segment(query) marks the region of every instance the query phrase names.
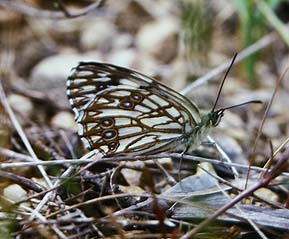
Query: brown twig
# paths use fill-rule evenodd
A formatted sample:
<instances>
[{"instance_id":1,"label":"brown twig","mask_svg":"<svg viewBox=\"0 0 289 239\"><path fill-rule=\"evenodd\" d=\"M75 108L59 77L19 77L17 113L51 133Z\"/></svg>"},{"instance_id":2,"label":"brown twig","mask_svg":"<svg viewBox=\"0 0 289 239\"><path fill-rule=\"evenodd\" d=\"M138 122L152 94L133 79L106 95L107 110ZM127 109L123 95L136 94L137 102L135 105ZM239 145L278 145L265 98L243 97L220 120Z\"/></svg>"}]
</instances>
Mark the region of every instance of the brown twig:
<instances>
[{"instance_id":1,"label":"brown twig","mask_svg":"<svg viewBox=\"0 0 289 239\"><path fill-rule=\"evenodd\" d=\"M208 225L215 219L222 214L235 205L243 199L251 195L257 190L263 187L265 187L275 178L281 174L281 172L285 170L288 166L289 152L289 148L286 148L288 149L284 152L283 156L271 170L261 178L262 179L251 187L245 190L237 196L230 202L219 209L208 218L193 229L181 237L181 239L188 239L193 237L198 232Z\"/></svg>"},{"instance_id":2,"label":"brown twig","mask_svg":"<svg viewBox=\"0 0 289 239\"><path fill-rule=\"evenodd\" d=\"M279 78L277 82L276 83L275 87L270 100L267 106L265 111L260 125L258 131L254 144L252 148L250 162L249 160L249 165L252 165L253 159L253 157L255 153L260 136L262 132L265 121L268 115L268 113L273 103L275 97L277 93L277 91L281 84L285 76L289 69L289 67L288 67ZM245 187L247 187L247 183L249 179L250 173L250 168L249 166L246 177L246 183ZM271 157L269 160L271 161Z\"/></svg>"},{"instance_id":3,"label":"brown twig","mask_svg":"<svg viewBox=\"0 0 289 239\"><path fill-rule=\"evenodd\" d=\"M20 185L25 188L30 189L36 192L42 192L44 189L41 185L27 178L17 175L13 173L7 172L0 170L0 178L3 178L8 179Z\"/></svg>"},{"instance_id":4,"label":"brown twig","mask_svg":"<svg viewBox=\"0 0 289 239\"><path fill-rule=\"evenodd\" d=\"M135 161L139 160L144 161L154 159L158 159L167 157L171 157L179 159L183 158L184 159L196 162L208 162L217 165L221 165L239 167L239 168L248 169L250 166L243 164L226 162L222 161L218 161L214 159L199 157L185 154L183 155L179 153L164 153L160 154L143 156L123 156L107 158L89 158L85 156L79 159L66 159L62 160L44 161L40 160L36 162L2 163L0 165L0 169L15 168L21 167L30 166L34 167L38 165L53 165L72 164L76 165L85 164L89 164L87 168L91 167L94 163L113 162L118 163L124 161ZM251 170L262 172L266 172L268 170L266 169L255 166L251 166ZM16 152L15 157L18 159L23 160L24 155L19 154L21 155L18 157ZM0 154L7 155L11 155L4 152L2 152L2 148L0 146ZM289 177L289 174L283 171L282 175ZM30 159L29 155L26 159Z\"/></svg>"}]
</instances>

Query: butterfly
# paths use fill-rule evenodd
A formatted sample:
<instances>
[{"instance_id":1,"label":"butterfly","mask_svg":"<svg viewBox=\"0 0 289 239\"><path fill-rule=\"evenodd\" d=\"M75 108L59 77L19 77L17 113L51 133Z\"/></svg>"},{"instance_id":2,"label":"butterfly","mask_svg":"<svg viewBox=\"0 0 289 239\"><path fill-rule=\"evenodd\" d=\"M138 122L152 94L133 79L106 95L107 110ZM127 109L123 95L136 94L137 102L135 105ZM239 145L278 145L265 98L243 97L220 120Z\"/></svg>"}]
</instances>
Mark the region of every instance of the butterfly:
<instances>
[{"instance_id":1,"label":"butterfly","mask_svg":"<svg viewBox=\"0 0 289 239\"><path fill-rule=\"evenodd\" d=\"M86 147L91 150L97 149L106 156L139 155L149 155L162 152L191 151L201 144L207 136L211 128L217 126L224 114L225 110L231 107L214 110L215 106L209 113L201 115L197 106L184 96L153 79L136 71L111 64L94 62L81 62L73 70L67 81L67 95L70 103L75 114L75 118L78 125L78 133Z\"/></svg>"}]
</instances>

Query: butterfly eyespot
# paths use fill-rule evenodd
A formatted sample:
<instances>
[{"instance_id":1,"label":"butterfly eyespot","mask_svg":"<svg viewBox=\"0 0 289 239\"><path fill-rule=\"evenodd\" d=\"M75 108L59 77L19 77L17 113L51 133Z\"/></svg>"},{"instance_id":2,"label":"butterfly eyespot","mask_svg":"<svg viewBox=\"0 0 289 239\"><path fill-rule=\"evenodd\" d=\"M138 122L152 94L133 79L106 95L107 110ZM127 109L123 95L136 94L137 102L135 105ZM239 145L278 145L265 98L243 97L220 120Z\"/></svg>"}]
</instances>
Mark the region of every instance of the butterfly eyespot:
<instances>
[{"instance_id":1,"label":"butterfly eyespot","mask_svg":"<svg viewBox=\"0 0 289 239\"><path fill-rule=\"evenodd\" d=\"M97 86L97 90L101 91L102 90L108 87L104 84L100 84Z\"/></svg>"},{"instance_id":2,"label":"butterfly eyespot","mask_svg":"<svg viewBox=\"0 0 289 239\"><path fill-rule=\"evenodd\" d=\"M124 99L120 101L120 107L122 108L129 109L133 109L134 105L134 103L129 100L131 99L125 98Z\"/></svg>"},{"instance_id":3,"label":"butterfly eyespot","mask_svg":"<svg viewBox=\"0 0 289 239\"><path fill-rule=\"evenodd\" d=\"M141 94L137 93L132 93L130 97L131 100L137 103L139 103L143 100L143 96Z\"/></svg>"},{"instance_id":4,"label":"butterfly eyespot","mask_svg":"<svg viewBox=\"0 0 289 239\"><path fill-rule=\"evenodd\" d=\"M102 120L101 123L102 128L110 128L110 127L114 126L115 123L113 119L111 118L106 118Z\"/></svg>"},{"instance_id":5,"label":"butterfly eyespot","mask_svg":"<svg viewBox=\"0 0 289 239\"><path fill-rule=\"evenodd\" d=\"M115 151L119 144L117 142L113 141L114 142L110 142L108 145L108 147L109 151Z\"/></svg>"},{"instance_id":6,"label":"butterfly eyespot","mask_svg":"<svg viewBox=\"0 0 289 239\"><path fill-rule=\"evenodd\" d=\"M102 136L104 139L105 140L109 140L114 139L117 135L117 134L116 130L115 130L109 129L111 130L106 130L104 131Z\"/></svg>"}]
</instances>

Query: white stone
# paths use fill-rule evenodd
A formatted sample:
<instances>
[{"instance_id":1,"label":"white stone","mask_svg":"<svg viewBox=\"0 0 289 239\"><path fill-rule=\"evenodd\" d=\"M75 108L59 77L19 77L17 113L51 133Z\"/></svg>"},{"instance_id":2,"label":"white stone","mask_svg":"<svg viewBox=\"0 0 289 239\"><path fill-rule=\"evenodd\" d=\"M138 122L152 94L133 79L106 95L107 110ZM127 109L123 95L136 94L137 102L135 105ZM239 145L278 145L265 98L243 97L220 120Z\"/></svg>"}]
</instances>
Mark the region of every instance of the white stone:
<instances>
[{"instance_id":1,"label":"white stone","mask_svg":"<svg viewBox=\"0 0 289 239\"><path fill-rule=\"evenodd\" d=\"M124 50L119 50L112 53L108 59L108 63L109 61L112 65L113 64L125 67L130 68L132 67L135 61L136 57L136 53L134 49L122 49Z\"/></svg>"},{"instance_id":2,"label":"white stone","mask_svg":"<svg viewBox=\"0 0 289 239\"><path fill-rule=\"evenodd\" d=\"M83 26L81 35L80 40L82 47L87 50L96 48L106 51L104 50L108 50L112 47L113 43L113 40L118 37L116 34L117 32L115 28L115 27L116 26L109 21L98 18L97 19L87 23Z\"/></svg>"},{"instance_id":3,"label":"white stone","mask_svg":"<svg viewBox=\"0 0 289 239\"><path fill-rule=\"evenodd\" d=\"M37 89L45 91L49 91L54 88L65 87L67 77L71 74L71 70L78 65L79 62L84 61L101 61L99 54L89 55L67 54L61 54L53 56L46 58L35 66L32 72L30 82L33 88L33 89Z\"/></svg>"},{"instance_id":4,"label":"white stone","mask_svg":"<svg viewBox=\"0 0 289 239\"><path fill-rule=\"evenodd\" d=\"M130 186L136 186L140 185L141 182L140 182L142 174L142 172L140 171L135 170L128 168L125 168L121 169L121 172L124 177ZM133 167L137 167L141 168L145 167L145 166L144 162L138 161L134 161L136 162L127 162L126 164L129 166Z\"/></svg>"},{"instance_id":5,"label":"white stone","mask_svg":"<svg viewBox=\"0 0 289 239\"><path fill-rule=\"evenodd\" d=\"M178 21L173 18L161 18L160 20L147 24L141 28L137 35L136 44L139 50L147 54L152 55L164 61L170 60L169 58L173 57L177 50L177 44L176 37L178 33Z\"/></svg>"},{"instance_id":6,"label":"white stone","mask_svg":"<svg viewBox=\"0 0 289 239\"><path fill-rule=\"evenodd\" d=\"M10 200L15 201L13 202L18 202L22 200L26 199L27 195L27 193L22 187L17 184L13 184L8 186L3 190L3 196Z\"/></svg>"},{"instance_id":7,"label":"white stone","mask_svg":"<svg viewBox=\"0 0 289 239\"><path fill-rule=\"evenodd\" d=\"M71 113L67 112L59 112L52 118L51 122L52 126L56 128L67 129L73 130L77 131L77 124L74 119L74 117Z\"/></svg>"},{"instance_id":8,"label":"white stone","mask_svg":"<svg viewBox=\"0 0 289 239\"><path fill-rule=\"evenodd\" d=\"M11 107L18 112L22 114L21 115L26 117L30 115L32 113L33 107L33 106L29 98L19 95L15 94L11 94L8 98L8 101Z\"/></svg>"}]
</instances>

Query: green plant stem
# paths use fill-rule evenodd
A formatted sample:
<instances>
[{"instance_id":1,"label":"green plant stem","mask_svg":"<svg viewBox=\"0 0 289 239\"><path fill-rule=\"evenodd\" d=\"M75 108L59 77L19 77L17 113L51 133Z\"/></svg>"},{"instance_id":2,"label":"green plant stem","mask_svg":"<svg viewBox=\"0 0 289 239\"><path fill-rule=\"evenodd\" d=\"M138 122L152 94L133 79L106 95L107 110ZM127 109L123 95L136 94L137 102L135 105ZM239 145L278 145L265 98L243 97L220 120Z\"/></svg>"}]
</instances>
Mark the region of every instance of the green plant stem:
<instances>
[{"instance_id":1,"label":"green plant stem","mask_svg":"<svg viewBox=\"0 0 289 239\"><path fill-rule=\"evenodd\" d=\"M288 47L289 45L289 33L288 29L285 24L282 23L274 13L272 10L265 1L261 0L262 1L256 1L257 6L260 11L271 25L281 37L287 45Z\"/></svg>"}]
</instances>

